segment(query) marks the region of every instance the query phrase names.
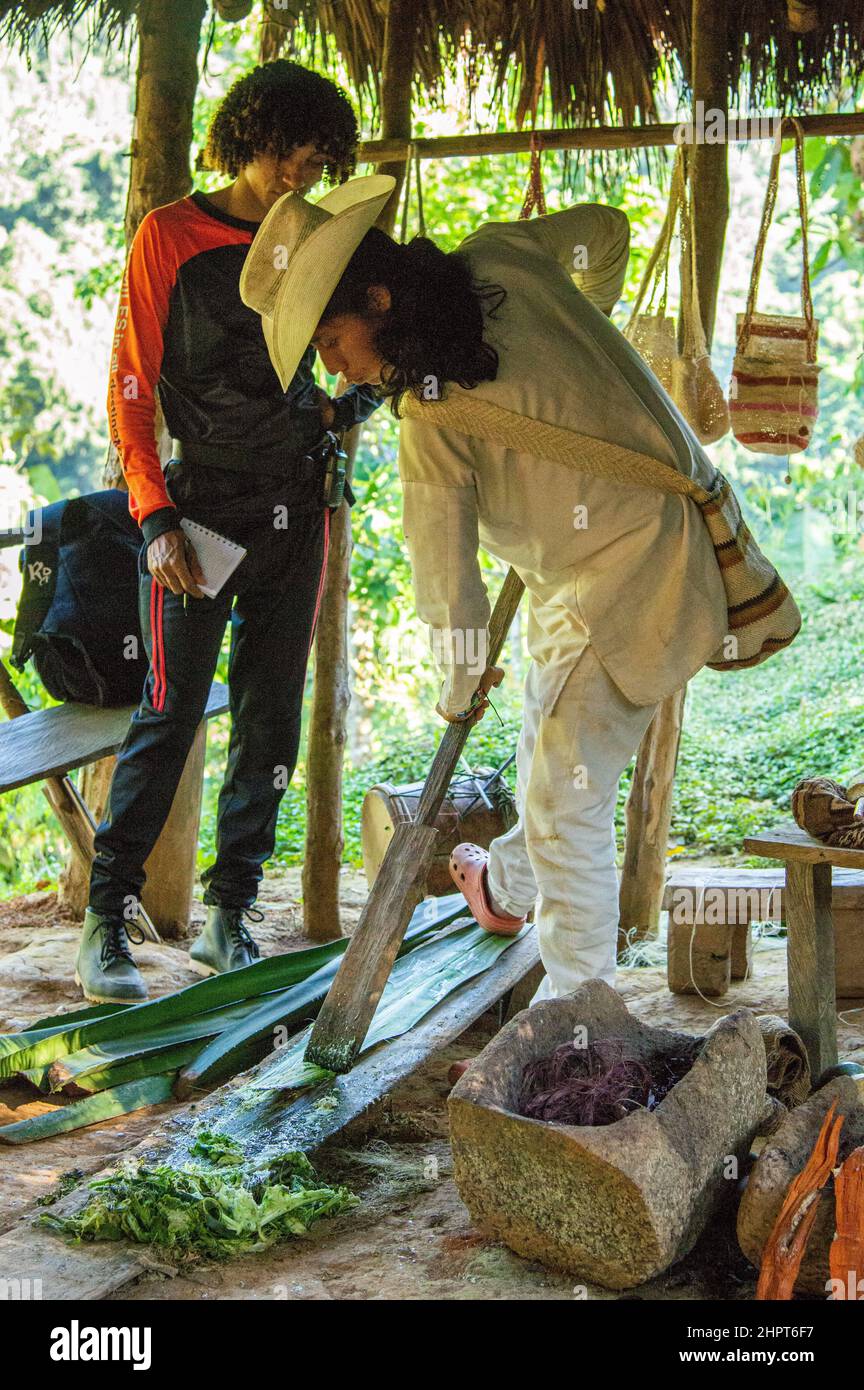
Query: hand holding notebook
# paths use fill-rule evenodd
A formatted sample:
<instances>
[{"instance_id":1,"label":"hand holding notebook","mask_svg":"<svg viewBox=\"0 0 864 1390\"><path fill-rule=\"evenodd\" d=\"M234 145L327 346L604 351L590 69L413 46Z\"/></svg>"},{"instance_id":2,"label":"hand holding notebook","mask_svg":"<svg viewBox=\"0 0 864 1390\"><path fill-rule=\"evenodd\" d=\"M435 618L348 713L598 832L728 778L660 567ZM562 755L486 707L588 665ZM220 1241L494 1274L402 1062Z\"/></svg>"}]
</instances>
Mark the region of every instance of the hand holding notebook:
<instances>
[{"instance_id":1,"label":"hand holding notebook","mask_svg":"<svg viewBox=\"0 0 864 1390\"><path fill-rule=\"evenodd\" d=\"M181 527L194 549L206 581L199 588L209 598L215 598L247 553L244 547L195 521L183 517L180 523Z\"/></svg>"}]
</instances>

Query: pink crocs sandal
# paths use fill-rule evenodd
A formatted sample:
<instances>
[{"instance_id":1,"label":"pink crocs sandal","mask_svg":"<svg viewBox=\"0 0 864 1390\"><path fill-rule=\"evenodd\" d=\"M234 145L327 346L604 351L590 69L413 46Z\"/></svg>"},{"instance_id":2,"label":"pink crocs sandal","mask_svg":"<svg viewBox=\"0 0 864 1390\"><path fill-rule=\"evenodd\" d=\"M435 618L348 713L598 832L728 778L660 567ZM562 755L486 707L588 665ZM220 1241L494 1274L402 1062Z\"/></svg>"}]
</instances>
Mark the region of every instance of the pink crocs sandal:
<instances>
[{"instance_id":1,"label":"pink crocs sandal","mask_svg":"<svg viewBox=\"0 0 864 1390\"><path fill-rule=\"evenodd\" d=\"M508 936L516 935L526 923L526 917L516 917L506 914L497 914L492 911L487 891L487 873L488 853L484 848L465 842L456 846L452 852L449 863L450 875L465 897L473 915L478 924L490 933Z\"/></svg>"}]
</instances>

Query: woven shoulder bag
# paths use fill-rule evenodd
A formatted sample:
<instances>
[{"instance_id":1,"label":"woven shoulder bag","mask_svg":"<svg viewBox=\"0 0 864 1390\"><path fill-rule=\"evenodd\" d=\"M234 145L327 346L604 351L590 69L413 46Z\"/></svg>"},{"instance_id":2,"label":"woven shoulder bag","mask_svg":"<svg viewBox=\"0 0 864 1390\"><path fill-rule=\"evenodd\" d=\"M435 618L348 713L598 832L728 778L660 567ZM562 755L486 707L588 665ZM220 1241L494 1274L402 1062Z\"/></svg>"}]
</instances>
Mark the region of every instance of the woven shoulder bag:
<instances>
[{"instance_id":1,"label":"woven shoulder bag","mask_svg":"<svg viewBox=\"0 0 864 1390\"><path fill-rule=\"evenodd\" d=\"M728 611L728 631L720 649L707 664L715 670L732 670L754 666L791 644L801 627L801 614L782 577L760 549L745 522L730 483L717 471L707 490L670 465L645 454L512 412L453 386L439 401L422 401L407 393L401 397L400 408L404 416L462 433L519 452L531 454L625 485L639 485L685 496L696 504L708 529L724 585Z\"/></svg>"}]
</instances>

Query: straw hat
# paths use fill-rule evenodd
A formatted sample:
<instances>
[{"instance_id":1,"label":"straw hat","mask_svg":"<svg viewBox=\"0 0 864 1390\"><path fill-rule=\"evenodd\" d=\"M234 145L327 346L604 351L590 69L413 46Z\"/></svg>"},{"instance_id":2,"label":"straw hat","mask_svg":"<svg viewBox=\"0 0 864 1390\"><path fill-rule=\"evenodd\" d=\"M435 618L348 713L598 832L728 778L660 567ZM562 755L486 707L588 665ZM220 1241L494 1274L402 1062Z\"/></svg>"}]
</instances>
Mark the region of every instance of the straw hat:
<instances>
[{"instance_id":1,"label":"straw hat","mask_svg":"<svg viewBox=\"0 0 864 1390\"><path fill-rule=\"evenodd\" d=\"M317 327L322 314L353 253L377 219L395 186L395 179L384 174L355 178L331 190L318 203L311 203L299 193L288 192L277 201L260 224L245 260L239 285L242 302L260 314L269 354L283 389L287 389Z\"/></svg>"}]
</instances>

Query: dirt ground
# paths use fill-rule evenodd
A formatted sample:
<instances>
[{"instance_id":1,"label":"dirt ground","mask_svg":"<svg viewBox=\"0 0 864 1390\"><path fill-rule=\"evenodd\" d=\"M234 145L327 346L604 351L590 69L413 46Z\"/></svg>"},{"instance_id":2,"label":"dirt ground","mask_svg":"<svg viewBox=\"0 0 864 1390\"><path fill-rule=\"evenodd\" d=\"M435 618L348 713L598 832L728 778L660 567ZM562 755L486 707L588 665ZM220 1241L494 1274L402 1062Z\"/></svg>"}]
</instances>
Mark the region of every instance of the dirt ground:
<instances>
[{"instance_id":1,"label":"dirt ground","mask_svg":"<svg viewBox=\"0 0 864 1390\"><path fill-rule=\"evenodd\" d=\"M148 1258L149 1272L116 1293L116 1300L329 1299L487 1300L612 1299L621 1297L522 1259L475 1232L452 1180L446 1117L447 1073L452 1061L476 1055L499 1027L497 1009L443 1050L317 1155L316 1166L328 1180L345 1182L362 1200L357 1208L268 1253L220 1264L195 1264L175 1271L155 1250ZM13 1031L44 1015L81 1005L72 974L79 928L59 914L54 894L36 894L0 905L0 1031ZM92 1174L146 1136L167 1107L161 1106L20 1149L0 1148L0 1229L5 1229L71 1170ZM762 937L756 944L752 979L735 983L725 999L712 1003L667 992L662 947L651 945L646 954L653 965L619 972L619 989L631 1008L648 1021L698 1033L738 1006L785 1015L785 942L775 935ZM751 1299L756 1274L736 1246L733 1206L686 1259L625 1297L644 1299ZM260 903L267 915L255 934L267 955L301 944L299 869L268 877ZM197 980L188 967L186 941L135 949L153 996ZM849 1001L838 1024L841 1057L864 1062L864 1001ZM0 1085L0 1124L51 1108L22 1083ZM364 876L345 870L342 895L346 927L352 928L366 893Z\"/></svg>"}]
</instances>

